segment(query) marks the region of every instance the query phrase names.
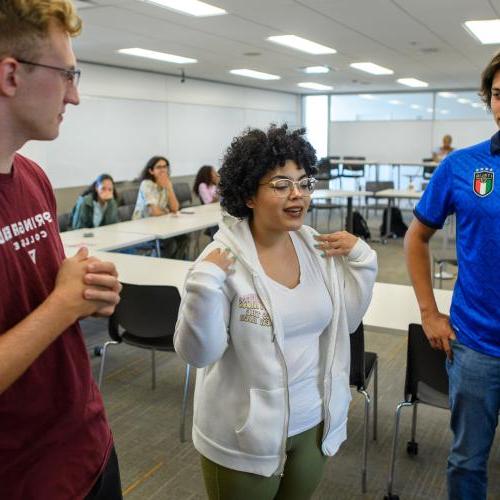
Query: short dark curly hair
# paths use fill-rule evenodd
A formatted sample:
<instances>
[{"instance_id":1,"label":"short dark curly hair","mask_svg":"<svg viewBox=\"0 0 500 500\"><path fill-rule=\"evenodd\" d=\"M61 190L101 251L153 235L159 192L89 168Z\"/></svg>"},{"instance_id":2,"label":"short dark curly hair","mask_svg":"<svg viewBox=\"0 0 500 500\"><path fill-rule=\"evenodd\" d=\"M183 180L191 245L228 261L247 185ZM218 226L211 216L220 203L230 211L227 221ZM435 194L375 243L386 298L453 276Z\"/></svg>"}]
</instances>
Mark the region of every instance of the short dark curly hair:
<instances>
[{"instance_id":1,"label":"short dark curly hair","mask_svg":"<svg viewBox=\"0 0 500 500\"><path fill-rule=\"evenodd\" d=\"M305 128L290 131L286 123L280 126L272 124L266 132L262 130L249 128L241 135L233 139L223 159L222 166L219 172L220 177L219 190L222 207L231 215L240 219L251 218L252 210L245 204L257 191L261 179L269 172L278 167L284 166L287 160L292 160L305 170L307 175L314 175L316 171L315 164L317 160L315 149L304 137Z\"/></svg>"}]
</instances>

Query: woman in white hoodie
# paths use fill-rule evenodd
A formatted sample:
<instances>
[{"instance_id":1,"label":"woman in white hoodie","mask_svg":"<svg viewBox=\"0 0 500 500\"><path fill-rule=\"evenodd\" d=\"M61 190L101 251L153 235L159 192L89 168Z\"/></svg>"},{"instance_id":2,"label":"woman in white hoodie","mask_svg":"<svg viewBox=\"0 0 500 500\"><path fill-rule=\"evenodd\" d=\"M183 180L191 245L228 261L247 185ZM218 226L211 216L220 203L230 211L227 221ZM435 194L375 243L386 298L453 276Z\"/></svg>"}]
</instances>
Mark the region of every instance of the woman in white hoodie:
<instances>
[{"instance_id":1,"label":"woman in white hoodie","mask_svg":"<svg viewBox=\"0 0 500 500\"><path fill-rule=\"evenodd\" d=\"M304 129L291 132L285 126L273 126L266 132L253 129L234 139L226 153L220 173L221 206L234 218L220 224L220 230L193 266L187 278L175 335L175 348L186 362L197 367L193 432L193 443L201 455L203 475L210 500L271 499L304 500L311 497L320 480L326 457L334 455L346 437L346 422L350 399L349 378L350 353L349 334L359 325L370 301L377 268L375 253L367 244L345 231L323 235L302 224L314 189L315 151L303 137Z\"/></svg>"}]
</instances>

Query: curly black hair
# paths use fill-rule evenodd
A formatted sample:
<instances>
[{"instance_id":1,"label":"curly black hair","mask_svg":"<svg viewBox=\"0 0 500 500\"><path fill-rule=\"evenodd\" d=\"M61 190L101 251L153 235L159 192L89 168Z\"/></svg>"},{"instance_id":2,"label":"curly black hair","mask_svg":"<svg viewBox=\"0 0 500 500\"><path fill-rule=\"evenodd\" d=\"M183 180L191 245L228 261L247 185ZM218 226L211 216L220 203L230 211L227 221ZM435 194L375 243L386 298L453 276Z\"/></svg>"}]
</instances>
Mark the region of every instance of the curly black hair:
<instances>
[{"instance_id":1,"label":"curly black hair","mask_svg":"<svg viewBox=\"0 0 500 500\"><path fill-rule=\"evenodd\" d=\"M316 171L315 164L317 160L315 149L304 137L305 127L290 132L286 123L279 127L272 123L267 132L257 129L248 128L243 134L233 139L223 159L222 166L219 172L220 178L219 189L222 207L231 215L240 219L251 218L252 210L245 204L257 191L261 179L269 172L278 167L284 166L287 160L292 160L305 170L307 175L314 175Z\"/></svg>"}]
</instances>

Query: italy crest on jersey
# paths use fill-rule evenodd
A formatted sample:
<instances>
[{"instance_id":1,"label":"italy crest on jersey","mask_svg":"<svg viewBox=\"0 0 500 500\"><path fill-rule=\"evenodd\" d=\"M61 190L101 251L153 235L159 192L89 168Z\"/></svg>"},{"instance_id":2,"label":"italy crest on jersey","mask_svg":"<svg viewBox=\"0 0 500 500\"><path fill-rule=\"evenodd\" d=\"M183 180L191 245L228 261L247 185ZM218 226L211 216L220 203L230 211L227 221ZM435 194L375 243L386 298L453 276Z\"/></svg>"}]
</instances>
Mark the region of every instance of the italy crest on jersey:
<instances>
[{"instance_id":1,"label":"italy crest on jersey","mask_svg":"<svg viewBox=\"0 0 500 500\"><path fill-rule=\"evenodd\" d=\"M473 188L474 193L480 197L484 197L488 195L493 191L494 183L494 174L493 169L489 168L482 168L480 169L476 169L474 173Z\"/></svg>"}]
</instances>

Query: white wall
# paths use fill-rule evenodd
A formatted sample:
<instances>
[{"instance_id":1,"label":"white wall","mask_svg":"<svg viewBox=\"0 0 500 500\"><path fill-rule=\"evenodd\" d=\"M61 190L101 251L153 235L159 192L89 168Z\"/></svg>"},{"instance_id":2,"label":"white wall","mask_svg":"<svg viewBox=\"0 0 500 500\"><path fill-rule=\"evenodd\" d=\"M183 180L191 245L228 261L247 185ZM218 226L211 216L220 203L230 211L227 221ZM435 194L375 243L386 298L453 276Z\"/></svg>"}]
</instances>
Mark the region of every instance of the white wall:
<instances>
[{"instance_id":1,"label":"white wall","mask_svg":"<svg viewBox=\"0 0 500 500\"><path fill-rule=\"evenodd\" d=\"M167 156L171 163L173 176L194 174L202 164L212 164L218 168L224 151L233 137L249 126L266 127L272 122L286 122L292 127L300 125L300 97L296 95L188 79L183 83L175 77L82 63L81 104L77 107L68 106L59 138L52 142L30 142L20 152L41 163L56 188L89 184L99 173L108 172L118 180L134 179L150 156L158 154Z\"/></svg>"},{"instance_id":2,"label":"white wall","mask_svg":"<svg viewBox=\"0 0 500 500\"><path fill-rule=\"evenodd\" d=\"M453 147L462 148L486 140L498 130L494 122L491 118L490 120L406 121L372 121L330 122L329 139L329 155L346 155L365 156L368 160L384 162L420 162L423 158L430 157L433 150L440 146L443 135L451 134L453 138Z\"/></svg>"}]
</instances>

